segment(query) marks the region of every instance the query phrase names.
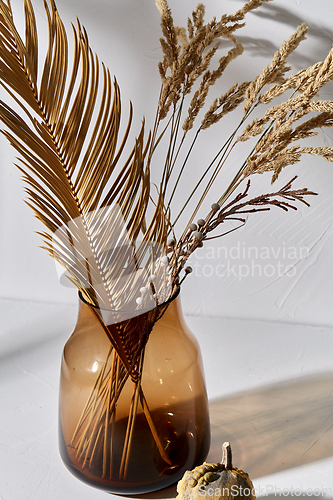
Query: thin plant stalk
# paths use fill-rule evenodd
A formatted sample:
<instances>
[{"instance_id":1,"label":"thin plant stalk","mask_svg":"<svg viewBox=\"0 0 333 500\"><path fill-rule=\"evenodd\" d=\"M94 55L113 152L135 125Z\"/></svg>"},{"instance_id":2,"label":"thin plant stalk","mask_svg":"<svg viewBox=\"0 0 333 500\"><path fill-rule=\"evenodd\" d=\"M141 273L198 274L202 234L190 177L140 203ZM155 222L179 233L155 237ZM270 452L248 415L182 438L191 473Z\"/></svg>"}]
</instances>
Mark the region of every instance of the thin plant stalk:
<instances>
[{"instance_id":1,"label":"thin plant stalk","mask_svg":"<svg viewBox=\"0 0 333 500\"><path fill-rule=\"evenodd\" d=\"M177 158L181 149L186 134L184 134L182 139L177 149L176 155L174 156L177 140L180 124L181 118L181 114L183 109L184 101L185 96L183 95L180 105L178 109L176 121L175 131L172 131L171 142L173 143L172 147L172 151L165 182L163 193L165 196L166 189L174 167Z\"/></svg>"},{"instance_id":2,"label":"thin plant stalk","mask_svg":"<svg viewBox=\"0 0 333 500\"><path fill-rule=\"evenodd\" d=\"M123 456L120 468L120 478L123 476L126 480L128 469L129 459L133 434L137 412L139 400L140 391L141 387L141 382L143 366L144 354L144 350L142 350L140 362L139 367L139 371L140 375L135 385L135 389L133 405L133 412L131 416L131 422L129 431L128 442L124 446L124 452L126 449L125 456L123 451ZM130 422L130 416L128 420Z\"/></svg>"},{"instance_id":3,"label":"thin plant stalk","mask_svg":"<svg viewBox=\"0 0 333 500\"><path fill-rule=\"evenodd\" d=\"M196 185L190 194L185 203L177 215L172 225L175 226L181 215L192 198L203 180L219 157L221 155L222 155L210 178L206 187L186 226L187 227L192 222L209 190L217 173L221 167L221 163L224 159L226 154L229 156L228 149L238 131L256 106L253 106L244 116L236 128L215 156L204 172ZM194 145L199 133L203 129L199 128L196 133L183 164L174 187L168 206L170 205L172 197L173 197L186 164L193 149ZM182 236L183 238L185 231Z\"/></svg>"},{"instance_id":4,"label":"thin plant stalk","mask_svg":"<svg viewBox=\"0 0 333 500\"><path fill-rule=\"evenodd\" d=\"M105 430L103 456L103 473L102 477L104 478L106 476L107 466L107 462L108 448L110 437L110 424L109 426L110 418L111 397L112 395L112 385L115 377L116 367L116 353L114 349L112 360L112 366L109 380L108 389L107 409L105 417ZM110 444L111 446L111 441Z\"/></svg>"},{"instance_id":5,"label":"thin plant stalk","mask_svg":"<svg viewBox=\"0 0 333 500\"><path fill-rule=\"evenodd\" d=\"M163 171L161 183L163 195L165 195L166 188L172 171L170 165L172 161L173 156L179 128L182 110L184 101L184 97L183 97L179 107L178 107L176 119L175 118L176 110L175 108L172 114L171 126L170 137L167 155L164 169Z\"/></svg>"}]
</instances>

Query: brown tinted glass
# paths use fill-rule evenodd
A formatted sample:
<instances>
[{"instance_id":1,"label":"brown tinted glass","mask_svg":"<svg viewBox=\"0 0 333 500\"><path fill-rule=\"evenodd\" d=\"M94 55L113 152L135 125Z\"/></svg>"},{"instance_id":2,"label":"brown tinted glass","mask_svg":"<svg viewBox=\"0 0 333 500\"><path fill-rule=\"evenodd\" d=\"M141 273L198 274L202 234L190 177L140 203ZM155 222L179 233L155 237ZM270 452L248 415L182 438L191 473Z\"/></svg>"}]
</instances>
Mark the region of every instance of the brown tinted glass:
<instances>
[{"instance_id":1,"label":"brown tinted glass","mask_svg":"<svg viewBox=\"0 0 333 500\"><path fill-rule=\"evenodd\" d=\"M171 302L163 316L156 322L144 351L143 372L133 426L129 429L129 414L132 400L135 396L135 384L126 376L114 409L107 391L121 376L121 362L115 363L116 356L104 331L88 305L81 301L76 328L64 347L61 373L59 438L62 459L72 473L86 483L113 493L136 494L157 490L168 486L180 479L185 471L202 462L208 453L210 437L208 406L200 352L197 342L187 327L182 316L179 297ZM136 328L141 328L141 316L130 320L136 322Z\"/></svg>"}]
</instances>

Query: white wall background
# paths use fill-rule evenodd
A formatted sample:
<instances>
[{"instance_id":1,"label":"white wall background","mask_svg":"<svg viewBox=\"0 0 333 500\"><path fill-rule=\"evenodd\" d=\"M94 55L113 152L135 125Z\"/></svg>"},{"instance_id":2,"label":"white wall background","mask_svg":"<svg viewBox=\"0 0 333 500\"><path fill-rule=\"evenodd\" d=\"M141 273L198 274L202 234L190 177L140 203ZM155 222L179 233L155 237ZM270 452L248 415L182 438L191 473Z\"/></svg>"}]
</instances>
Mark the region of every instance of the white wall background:
<instances>
[{"instance_id":1,"label":"white wall background","mask_svg":"<svg viewBox=\"0 0 333 500\"><path fill-rule=\"evenodd\" d=\"M285 171L276 185L281 186L297 173L299 177L296 186L315 190L320 195L311 199L311 209L301 206L297 212L285 213L276 209L269 213L253 215L241 230L207 244L192 261L195 272L184 284L182 299L185 313L324 325L333 325L332 293L333 217L332 208L333 164L309 156L296 166ZM153 0L57 0L57 6L68 30L71 49L72 43L70 24L77 16L88 31L91 45L116 77L121 88L125 123L129 99L133 102L135 113L133 132L137 133L143 114L149 126L152 122L159 89L157 62L161 58L159 16ZM24 193L19 173L13 165L15 155L1 136L0 231L0 298L53 302L76 302L76 292L59 285L53 260L40 248L41 238L33 232L42 229L41 223L35 220L31 211L23 202ZM244 54L231 65L216 89L217 96L221 94L233 83L254 78L269 61L283 40L289 37L303 20L310 26L308 38L291 59L295 71L325 58L332 45L333 35L332 3L328 0L274 0L248 16L246 27L237 33L245 48ZM228 119L206 133L187 171L187 178L174 208L174 214L183 200L185 188L191 184L223 139L230 131L234 119ZM206 19L226 13L232 13L241 7L242 2L237 0L206 0ZM177 25L185 25L187 16L196 6L197 0L169 1ZM242 157L236 154L209 196L208 206L218 197L233 171L237 169ZM45 17L42 0L33 0L40 28L40 40L46 40ZM253 180L253 194L270 191L270 176L256 176ZM332 144L332 132L328 130L320 134L314 143ZM11 0L18 21L22 10L22 0ZM331 86L323 90L320 97L331 99L333 91ZM158 164L152 178L158 179ZM206 216L206 210L199 215Z\"/></svg>"}]
</instances>

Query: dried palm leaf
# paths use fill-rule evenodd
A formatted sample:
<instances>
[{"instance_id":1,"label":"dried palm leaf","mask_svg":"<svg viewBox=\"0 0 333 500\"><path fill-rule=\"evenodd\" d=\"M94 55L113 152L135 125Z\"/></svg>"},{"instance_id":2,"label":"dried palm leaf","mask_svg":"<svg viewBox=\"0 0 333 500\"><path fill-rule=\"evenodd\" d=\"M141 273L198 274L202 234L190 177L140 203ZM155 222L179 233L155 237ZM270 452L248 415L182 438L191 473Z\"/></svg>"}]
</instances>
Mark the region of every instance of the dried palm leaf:
<instances>
[{"instance_id":1,"label":"dried palm leaf","mask_svg":"<svg viewBox=\"0 0 333 500\"><path fill-rule=\"evenodd\" d=\"M144 122L127 160L122 160L132 124L132 106L124 136L120 137L121 104L119 87L116 81L112 83L109 71L92 52L85 29L79 23L74 30L74 53L71 73L68 67L68 45L66 32L53 0L44 3L48 24L49 40L43 67L39 69L39 54L36 21L31 1L24 0L25 14L25 42L20 36L16 28L10 1L0 0L0 84L12 98L12 107L0 100L0 118L6 128L2 132L19 154L19 167L25 182L28 204L47 229L41 233L45 249L66 269L68 278L77 286L83 298L92 305L91 309L98 318L111 344L104 367L96 381L101 389L111 377L112 394L99 391L93 421L100 421L98 436L108 437L108 427L115 416L117 400L126 381L131 377L161 455L168 462L151 419L141 386L143 352L154 324L167 306L155 307L158 301L147 294L148 310L144 317L144 325L140 330L135 319L138 307L136 301L140 289L154 272L161 278L164 269L156 268L156 261L165 253L168 224L164 214L164 199L160 193L150 224L146 225L146 215L150 202L150 170L146 159L150 144L150 134L146 140ZM92 410L90 399L77 426L82 430L80 440L73 434L73 444L85 467L88 452L92 445L91 430L86 415ZM130 445L127 441L123 455L123 467L126 472ZM164 283L159 286L163 292L160 303L169 298L169 290ZM104 468L107 460L105 441L102 445ZM87 464L93 466L95 448ZM128 426L134 426L135 412ZM115 369L105 370L110 363Z\"/></svg>"},{"instance_id":2,"label":"dried palm leaf","mask_svg":"<svg viewBox=\"0 0 333 500\"><path fill-rule=\"evenodd\" d=\"M135 300L139 289L153 271L151 265L164 250L167 226L163 212L163 200L159 200L151 223L145 231L146 212L149 205L150 185L149 167L144 164L151 138L144 139L144 122L130 154L120 169L118 166L128 140L132 119L131 106L126 130L120 143L121 102L119 86L115 80L112 84L109 70L99 63L97 56L92 53L85 30L79 23L76 30L73 26L74 40L74 53L72 71L68 70L68 45L66 32L53 0L44 3L49 29L49 43L39 79L38 43L36 21L31 1L25 0L25 41L22 40L15 26L10 2L0 1L0 72L1 84L13 99L19 111L0 101L0 118L7 128L2 132L20 155L20 168L26 185L27 203L47 228L43 235L46 250L66 269L71 281L78 287L84 297L93 304L114 309L135 309ZM151 240L155 245L149 261L144 262ZM141 234L142 243L136 243ZM102 91L98 90L102 80ZM140 280L137 275L140 268Z\"/></svg>"}]
</instances>

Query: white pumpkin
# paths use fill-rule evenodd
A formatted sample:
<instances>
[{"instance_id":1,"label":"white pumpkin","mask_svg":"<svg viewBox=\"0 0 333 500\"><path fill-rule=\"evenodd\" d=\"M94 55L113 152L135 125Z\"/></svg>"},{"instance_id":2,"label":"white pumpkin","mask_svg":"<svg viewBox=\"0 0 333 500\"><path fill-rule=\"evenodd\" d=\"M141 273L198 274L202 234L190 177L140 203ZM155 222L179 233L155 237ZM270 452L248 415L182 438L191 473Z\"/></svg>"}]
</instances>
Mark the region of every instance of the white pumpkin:
<instances>
[{"instance_id":1,"label":"white pumpkin","mask_svg":"<svg viewBox=\"0 0 333 500\"><path fill-rule=\"evenodd\" d=\"M255 496L254 487L247 473L232 466L232 455L230 443L224 442L222 449L222 463L209 464L205 462L191 471L186 471L182 479L178 482L177 489L178 495L176 500L255 500Z\"/></svg>"}]
</instances>

